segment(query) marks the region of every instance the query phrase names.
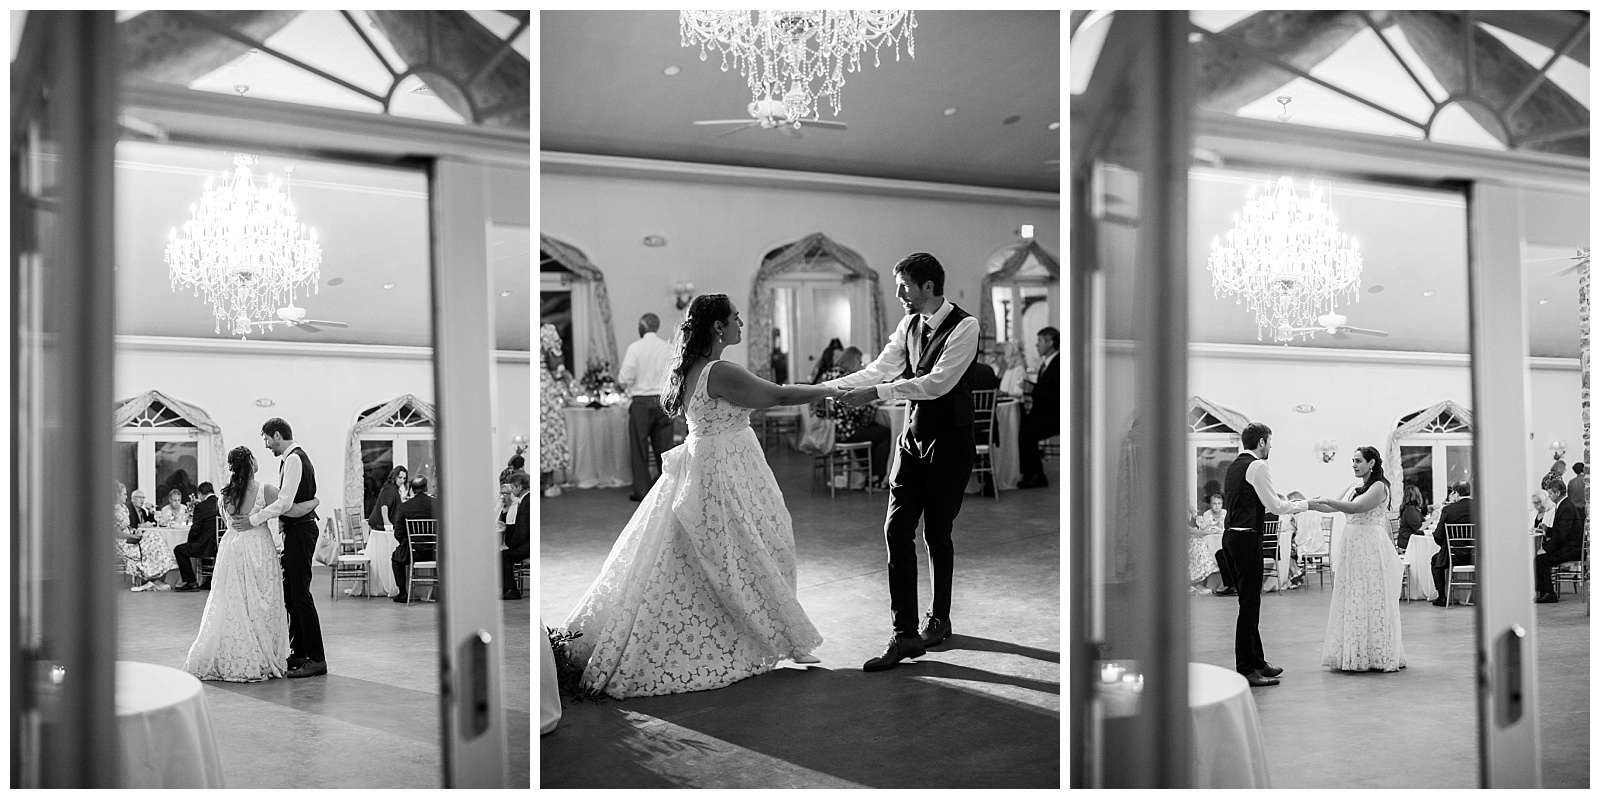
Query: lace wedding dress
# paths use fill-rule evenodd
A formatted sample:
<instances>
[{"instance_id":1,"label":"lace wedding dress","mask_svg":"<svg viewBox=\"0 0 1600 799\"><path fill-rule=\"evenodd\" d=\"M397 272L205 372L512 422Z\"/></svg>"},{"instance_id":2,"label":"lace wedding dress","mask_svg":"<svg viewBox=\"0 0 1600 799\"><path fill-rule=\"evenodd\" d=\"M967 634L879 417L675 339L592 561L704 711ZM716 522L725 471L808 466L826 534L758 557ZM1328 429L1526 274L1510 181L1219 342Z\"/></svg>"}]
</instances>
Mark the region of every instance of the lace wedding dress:
<instances>
[{"instance_id":1,"label":"lace wedding dress","mask_svg":"<svg viewBox=\"0 0 1600 799\"><path fill-rule=\"evenodd\" d=\"M568 630L582 634L568 645L572 662L583 668L581 687L619 698L715 689L772 669L779 660L809 653L823 641L797 600L796 562L791 518L755 433L749 427L750 410L707 395L704 386L715 361L703 370L685 406L690 433L684 444L663 454L661 475L618 538L599 575L564 623Z\"/></svg>"},{"instance_id":2,"label":"lace wedding dress","mask_svg":"<svg viewBox=\"0 0 1600 799\"><path fill-rule=\"evenodd\" d=\"M1389 537L1385 503L1365 513L1345 514L1346 521L1338 547L1333 594L1323 649L1322 664L1327 669L1353 671L1378 670L1392 672L1406 665L1401 634L1399 603L1403 566Z\"/></svg>"},{"instance_id":3,"label":"lace wedding dress","mask_svg":"<svg viewBox=\"0 0 1600 799\"><path fill-rule=\"evenodd\" d=\"M242 532L229 529L219 543L210 592L197 637L182 668L202 680L249 682L285 676L290 648L288 619L283 593L283 577L276 546L265 524ZM249 513L256 513L265 505L264 489L259 486Z\"/></svg>"}]
</instances>

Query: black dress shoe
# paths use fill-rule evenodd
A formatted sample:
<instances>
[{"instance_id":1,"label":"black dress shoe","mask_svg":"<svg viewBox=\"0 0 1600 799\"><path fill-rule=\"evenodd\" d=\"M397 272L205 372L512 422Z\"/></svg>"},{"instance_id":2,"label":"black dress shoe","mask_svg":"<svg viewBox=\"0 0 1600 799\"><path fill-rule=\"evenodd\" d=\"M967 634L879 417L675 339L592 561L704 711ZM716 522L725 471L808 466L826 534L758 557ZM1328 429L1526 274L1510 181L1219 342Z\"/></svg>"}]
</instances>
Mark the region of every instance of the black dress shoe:
<instances>
[{"instance_id":1,"label":"black dress shoe","mask_svg":"<svg viewBox=\"0 0 1600 799\"><path fill-rule=\"evenodd\" d=\"M953 633L949 620L936 618L930 613L925 616L925 622L920 632L920 640L925 648L932 647L946 640Z\"/></svg>"},{"instance_id":2,"label":"black dress shoe","mask_svg":"<svg viewBox=\"0 0 1600 799\"><path fill-rule=\"evenodd\" d=\"M314 661L308 660L299 666L291 669L287 672L286 676L290 678L300 678L323 675L328 673L326 661Z\"/></svg>"},{"instance_id":3,"label":"black dress shoe","mask_svg":"<svg viewBox=\"0 0 1600 799\"><path fill-rule=\"evenodd\" d=\"M1442 607L1446 607L1446 601L1442 600L1434 600L1430 602L1433 606Z\"/></svg>"},{"instance_id":4,"label":"black dress shoe","mask_svg":"<svg viewBox=\"0 0 1600 799\"><path fill-rule=\"evenodd\" d=\"M1559 602L1559 598L1556 594L1550 593L1538 595L1534 602L1540 604L1555 603Z\"/></svg>"},{"instance_id":5,"label":"black dress shoe","mask_svg":"<svg viewBox=\"0 0 1600 799\"><path fill-rule=\"evenodd\" d=\"M399 603L403 603L407 601L408 597L404 594L400 594L392 598L392 601Z\"/></svg>"},{"instance_id":6,"label":"black dress shoe","mask_svg":"<svg viewBox=\"0 0 1600 799\"><path fill-rule=\"evenodd\" d=\"M209 580L203 582L199 585L199 589L208 591L212 589L212 582Z\"/></svg>"},{"instance_id":7,"label":"black dress shoe","mask_svg":"<svg viewBox=\"0 0 1600 799\"><path fill-rule=\"evenodd\" d=\"M1224 587L1214 592L1216 596L1231 596L1237 594L1237 589L1233 587Z\"/></svg>"},{"instance_id":8,"label":"black dress shoe","mask_svg":"<svg viewBox=\"0 0 1600 799\"><path fill-rule=\"evenodd\" d=\"M1249 674L1243 675L1251 687L1262 687L1273 686L1281 683L1278 679L1263 676L1260 672L1252 672Z\"/></svg>"},{"instance_id":9,"label":"black dress shoe","mask_svg":"<svg viewBox=\"0 0 1600 799\"><path fill-rule=\"evenodd\" d=\"M630 493L628 499L633 502L641 502L644 496Z\"/></svg>"},{"instance_id":10,"label":"black dress shoe","mask_svg":"<svg viewBox=\"0 0 1600 799\"><path fill-rule=\"evenodd\" d=\"M297 669L307 661L307 658L303 656L291 655L287 660L287 665L289 670Z\"/></svg>"},{"instance_id":11,"label":"black dress shoe","mask_svg":"<svg viewBox=\"0 0 1600 799\"><path fill-rule=\"evenodd\" d=\"M1267 663L1265 667L1258 669L1258 673L1267 678L1275 678L1283 673L1283 668Z\"/></svg>"},{"instance_id":12,"label":"black dress shoe","mask_svg":"<svg viewBox=\"0 0 1600 799\"><path fill-rule=\"evenodd\" d=\"M198 586L188 583L183 583L173 588L174 591L179 592L192 592L200 590Z\"/></svg>"},{"instance_id":13,"label":"black dress shoe","mask_svg":"<svg viewBox=\"0 0 1600 799\"><path fill-rule=\"evenodd\" d=\"M502 600L518 600L522 598L522 595L520 591L516 589L512 589L504 592L502 595Z\"/></svg>"},{"instance_id":14,"label":"black dress shoe","mask_svg":"<svg viewBox=\"0 0 1600 799\"><path fill-rule=\"evenodd\" d=\"M863 665L863 671L872 672L885 670L893 667L902 660L920 657L926 654L920 636L914 635L892 638L882 655L866 661Z\"/></svg>"}]
</instances>

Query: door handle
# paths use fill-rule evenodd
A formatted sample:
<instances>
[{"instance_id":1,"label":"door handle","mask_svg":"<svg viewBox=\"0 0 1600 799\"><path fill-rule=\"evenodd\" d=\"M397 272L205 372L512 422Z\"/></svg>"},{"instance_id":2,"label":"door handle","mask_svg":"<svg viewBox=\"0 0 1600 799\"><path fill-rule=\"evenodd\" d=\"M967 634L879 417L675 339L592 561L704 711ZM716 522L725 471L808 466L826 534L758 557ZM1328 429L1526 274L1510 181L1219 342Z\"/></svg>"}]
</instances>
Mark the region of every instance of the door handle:
<instances>
[{"instance_id":1,"label":"door handle","mask_svg":"<svg viewBox=\"0 0 1600 799\"><path fill-rule=\"evenodd\" d=\"M480 629L462 642L458 649L457 662L461 664L461 685L457 703L458 727L464 740L472 740L486 732L490 725L489 678L489 659L492 636L485 630Z\"/></svg>"},{"instance_id":2,"label":"door handle","mask_svg":"<svg viewBox=\"0 0 1600 799\"><path fill-rule=\"evenodd\" d=\"M1523 678L1523 656L1526 640L1525 630L1519 624L1513 624L1497 638L1495 658L1498 668L1493 670L1493 678L1496 683L1494 691L1495 716L1497 725L1502 728L1512 726L1522 718L1524 701Z\"/></svg>"}]
</instances>

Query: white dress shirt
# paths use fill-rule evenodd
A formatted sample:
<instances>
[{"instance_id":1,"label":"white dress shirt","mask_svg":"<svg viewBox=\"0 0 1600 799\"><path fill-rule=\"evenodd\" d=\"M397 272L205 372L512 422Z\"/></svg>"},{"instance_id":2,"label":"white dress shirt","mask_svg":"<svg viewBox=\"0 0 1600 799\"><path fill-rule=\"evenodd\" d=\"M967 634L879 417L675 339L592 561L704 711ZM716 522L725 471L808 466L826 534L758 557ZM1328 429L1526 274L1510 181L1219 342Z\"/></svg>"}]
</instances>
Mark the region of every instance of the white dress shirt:
<instances>
[{"instance_id":1,"label":"white dress shirt","mask_svg":"<svg viewBox=\"0 0 1600 799\"><path fill-rule=\"evenodd\" d=\"M1268 511L1281 516L1287 514L1300 513L1308 510L1308 500L1288 500L1275 492L1267 462L1263 459L1257 458L1247 467L1246 480L1255 490L1258 498Z\"/></svg>"},{"instance_id":2,"label":"white dress shirt","mask_svg":"<svg viewBox=\"0 0 1600 799\"><path fill-rule=\"evenodd\" d=\"M909 358L908 335L917 314L907 314L892 334L889 343L874 361L855 373L824 382L820 385L850 389L875 384L879 400L929 400L938 398L949 392L969 368L978 350L979 328L977 317L970 316L960 321L946 340L945 346L928 374L903 380L893 380L905 371ZM929 331L935 331L949 315L954 305L943 300L940 307L923 321Z\"/></svg>"},{"instance_id":3,"label":"white dress shirt","mask_svg":"<svg viewBox=\"0 0 1600 799\"><path fill-rule=\"evenodd\" d=\"M646 333L627 347L617 378L626 386L629 396L660 396L667 382L670 357L670 346L653 331Z\"/></svg>"},{"instance_id":4,"label":"white dress shirt","mask_svg":"<svg viewBox=\"0 0 1600 799\"><path fill-rule=\"evenodd\" d=\"M297 493L301 478L301 458L290 458L290 454L299 446L291 441L286 444L283 454L279 456L281 477L277 498L258 512L250 515L249 520L252 527L259 527L270 519L279 517L294 504L294 497Z\"/></svg>"}]
</instances>

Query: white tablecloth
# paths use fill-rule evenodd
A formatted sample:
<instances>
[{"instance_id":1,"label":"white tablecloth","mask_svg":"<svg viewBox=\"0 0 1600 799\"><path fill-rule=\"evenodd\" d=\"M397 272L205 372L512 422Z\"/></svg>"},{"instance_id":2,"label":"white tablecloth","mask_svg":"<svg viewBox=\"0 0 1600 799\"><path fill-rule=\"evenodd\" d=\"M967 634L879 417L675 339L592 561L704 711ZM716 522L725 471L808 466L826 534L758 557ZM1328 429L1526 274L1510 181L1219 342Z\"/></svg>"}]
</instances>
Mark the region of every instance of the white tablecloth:
<instances>
[{"instance_id":1,"label":"white tablecloth","mask_svg":"<svg viewBox=\"0 0 1600 799\"><path fill-rule=\"evenodd\" d=\"M1280 536L1278 548L1278 575L1282 577L1282 582L1286 584L1291 573L1291 541ZM1215 553L1222 548L1222 534L1214 533L1205 536L1203 540L1207 552L1213 555L1213 569L1215 570ZM1280 579L1271 575L1265 575L1263 582L1263 591L1278 591Z\"/></svg>"},{"instance_id":2,"label":"white tablecloth","mask_svg":"<svg viewBox=\"0 0 1600 799\"><path fill-rule=\"evenodd\" d=\"M115 705L122 755L121 787L156 789L189 788L224 788L223 773L200 680L180 670L148 663L117 661L115 665Z\"/></svg>"},{"instance_id":3,"label":"white tablecloth","mask_svg":"<svg viewBox=\"0 0 1600 799\"><path fill-rule=\"evenodd\" d=\"M1263 735L1247 679L1233 671L1210 664L1189 663L1189 701L1193 724L1193 760L1194 788L1269 788L1270 784Z\"/></svg>"},{"instance_id":4,"label":"white tablecloth","mask_svg":"<svg viewBox=\"0 0 1600 799\"><path fill-rule=\"evenodd\" d=\"M393 572L391 556L397 545L396 537L389 531L369 529L367 542L362 551L370 559L369 568L370 572L368 590L372 596L397 596L398 591Z\"/></svg>"},{"instance_id":5,"label":"white tablecloth","mask_svg":"<svg viewBox=\"0 0 1600 799\"><path fill-rule=\"evenodd\" d=\"M1016 490L1020 477L1020 457L1017 443L1022 413L1022 403L1013 401L1001 401L996 404L996 418L998 426L995 432L998 445L990 452L993 461L995 483L1000 490ZM891 429L891 442L897 442L905 427L908 405L892 404L880 407L878 414L878 421ZM968 493L978 493L982 487L975 475L968 485ZM898 456L898 446L891 451L889 468L892 474L895 460Z\"/></svg>"},{"instance_id":6,"label":"white tablecloth","mask_svg":"<svg viewBox=\"0 0 1600 799\"><path fill-rule=\"evenodd\" d=\"M1435 600L1439 594L1431 573L1431 558L1439 551L1439 547L1429 532L1419 532L1409 537L1406 549L1402 556L1402 561L1409 569L1405 582L1402 587L1402 598L1410 600Z\"/></svg>"},{"instance_id":7,"label":"white tablecloth","mask_svg":"<svg viewBox=\"0 0 1600 799\"><path fill-rule=\"evenodd\" d=\"M628 431L630 401L624 401L605 408L569 407L561 411L566 422L572 461L566 484L578 488L609 488L629 486L632 482L630 444Z\"/></svg>"}]
</instances>

